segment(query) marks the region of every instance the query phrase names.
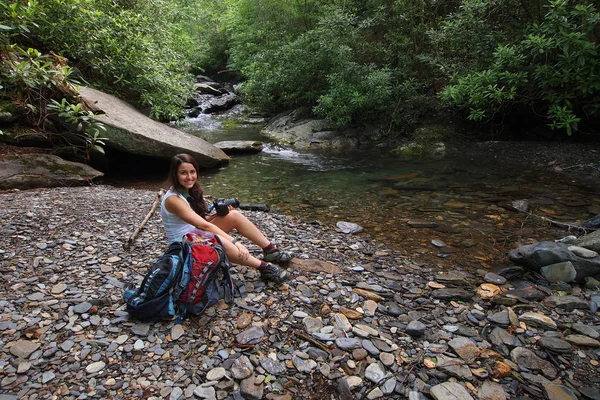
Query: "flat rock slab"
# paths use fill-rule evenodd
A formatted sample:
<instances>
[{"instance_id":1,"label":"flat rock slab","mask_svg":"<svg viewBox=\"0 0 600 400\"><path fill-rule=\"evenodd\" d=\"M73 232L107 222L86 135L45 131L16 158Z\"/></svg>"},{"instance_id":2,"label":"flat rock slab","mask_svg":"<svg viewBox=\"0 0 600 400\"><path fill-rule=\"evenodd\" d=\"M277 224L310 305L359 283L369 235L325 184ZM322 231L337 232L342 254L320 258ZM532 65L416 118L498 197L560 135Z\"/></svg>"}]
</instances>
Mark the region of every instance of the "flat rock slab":
<instances>
[{"instance_id":1,"label":"flat rock slab","mask_svg":"<svg viewBox=\"0 0 600 400\"><path fill-rule=\"evenodd\" d=\"M223 141L214 143L214 147L215 146L222 150L227 154L240 153L254 153L262 151L263 143L259 141L243 141Z\"/></svg>"},{"instance_id":2,"label":"flat rock slab","mask_svg":"<svg viewBox=\"0 0 600 400\"><path fill-rule=\"evenodd\" d=\"M433 398L437 400L473 400L473 397L469 393L465 387L457 383L448 381L441 384L435 386L431 388L430 393Z\"/></svg>"},{"instance_id":3,"label":"flat rock slab","mask_svg":"<svg viewBox=\"0 0 600 400\"><path fill-rule=\"evenodd\" d=\"M104 176L104 174L87 165L74 162L66 161L57 156L46 154L23 154L0 157L0 189L26 189L48 187L77 186L88 185Z\"/></svg>"},{"instance_id":4,"label":"flat rock slab","mask_svg":"<svg viewBox=\"0 0 600 400\"><path fill-rule=\"evenodd\" d=\"M96 119L107 127L106 131L102 132L102 136L107 138L106 147L113 148L127 153L163 159L169 159L174 155L180 153L187 153L193 156L201 167L212 167L229 162L229 158L221 149L198 137L153 120L144 115L131 105L113 96L88 87L81 87L80 92L81 96L88 102L97 106L105 115Z\"/></svg>"},{"instance_id":5,"label":"flat rock slab","mask_svg":"<svg viewBox=\"0 0 600 400\"><path fill-rule=\"evenodd\" d=\"M341 273L341 268L335 264L325 261L313 259L309 259L307 260L294 258L290 261L289 268L296 270L308 272L319 272L332 274Z\"/></svg>"}]
</instances>

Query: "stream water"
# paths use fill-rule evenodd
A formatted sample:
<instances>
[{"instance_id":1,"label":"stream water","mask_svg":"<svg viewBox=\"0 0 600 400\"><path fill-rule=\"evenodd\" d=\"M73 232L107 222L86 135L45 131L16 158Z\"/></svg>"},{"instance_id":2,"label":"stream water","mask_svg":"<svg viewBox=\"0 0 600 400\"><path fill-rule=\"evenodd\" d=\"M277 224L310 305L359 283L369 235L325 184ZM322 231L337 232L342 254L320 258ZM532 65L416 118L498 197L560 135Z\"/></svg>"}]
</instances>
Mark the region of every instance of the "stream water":
<instances>
[{"instance_id":1,"label":"stream water","mask_svg":"<svg viewBox=\"0 0 600 400\"><path fill-rule=\"evenodd\" d=\"M487 154L475 155L471 153L435 161L402 161L385 150L375 150L337 154L279 147L265 142L262 153L234 155L227 166L214 170L200 172L200 179L206 193L214 197L239 198L242 203L269 204L272 212L289 215L309 222L318 221L333 226L339 221L356 222L365 228L363 235L368 235L375 244L380 243L402 250L407 257L419 263L434 263L442 267L489 269L507 262L505 253L520 245L542 240L551 240L565 236L566 232L541 221L542 217L565 223L579 223L600 213L600 200L589 187L549 169L524 168L519 165L509 165ZM188 120L184 129L213 143L224 140L265 140L259 133L259 125L225 130L214 120L202 115L199 119ZM513 211L509 205L516 200L528 200L533 216ZM158 188L163 186L164 175L152 180L144 179L143 187ZM435 228L420 227L418 221L436 224ZM137 186L129 180L126 186Z\"/></svg>"}]
</instances>

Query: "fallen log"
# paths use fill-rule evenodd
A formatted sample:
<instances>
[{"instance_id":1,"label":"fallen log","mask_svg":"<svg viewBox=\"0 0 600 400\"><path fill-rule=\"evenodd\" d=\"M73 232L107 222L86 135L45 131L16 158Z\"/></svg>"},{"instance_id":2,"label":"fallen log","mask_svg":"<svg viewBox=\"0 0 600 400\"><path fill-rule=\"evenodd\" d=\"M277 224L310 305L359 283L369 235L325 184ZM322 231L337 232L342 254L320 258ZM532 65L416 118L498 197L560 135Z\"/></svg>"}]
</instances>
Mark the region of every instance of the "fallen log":
<instances>
[{"instance_id":1,"label":"fallen log","mask_svg":"<svg viewBox=\"0 0 600 400\"><path fill-rule=\"evenodd\" d=\"M527 200L515 200L510 205L513 209L517 211L525 214L528 216L552 226L563 229L570 233L576 233L585 235L596 230L596 228L592 228L579 226L556 221L546 217L537 215L530 212L529 205Z\"/></svg>"},{"instance_id":2,"label":"fallen log","mask_svg":"<svg viewBox=\"0 0 600 400\"><path fill-rule=\"evenodd\" d=\"M141 223L130 236L127 240L123 245L124 250L128 250L137 236L141 231L145 225L152 216L158 207L160 203L161 199L165 192L161 189L157 194L157 198L154 201L150 210Z\"/></svg>"}]
</instances>

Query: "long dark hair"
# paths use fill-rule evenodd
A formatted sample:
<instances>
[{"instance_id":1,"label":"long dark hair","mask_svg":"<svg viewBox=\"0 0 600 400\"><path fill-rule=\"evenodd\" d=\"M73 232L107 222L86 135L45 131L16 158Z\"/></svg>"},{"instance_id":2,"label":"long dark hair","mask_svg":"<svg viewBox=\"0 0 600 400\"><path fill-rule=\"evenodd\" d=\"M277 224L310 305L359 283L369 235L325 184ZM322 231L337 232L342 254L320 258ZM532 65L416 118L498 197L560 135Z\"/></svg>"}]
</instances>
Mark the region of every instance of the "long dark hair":
<instances>
[{"instance_id":1,"label":"long dark hair","mask_svg":"<svg viewBox=\"0 0 600 400\"><path fill-rule=\"evenodd\" d=\"M179 184L177 174L179 166L184 163L192 164L198 175L199 168L196 161L190 154L182 153L172 157L171 162L168 179L169 183L177 193L185 196L186 194ZM207 205L203 197L203 191L198 181L194 185L188 192L191 197L188 197L187 199L192 209L198 214L203 217L205 217L207 213Z\"/></svg>"}]
</instances>

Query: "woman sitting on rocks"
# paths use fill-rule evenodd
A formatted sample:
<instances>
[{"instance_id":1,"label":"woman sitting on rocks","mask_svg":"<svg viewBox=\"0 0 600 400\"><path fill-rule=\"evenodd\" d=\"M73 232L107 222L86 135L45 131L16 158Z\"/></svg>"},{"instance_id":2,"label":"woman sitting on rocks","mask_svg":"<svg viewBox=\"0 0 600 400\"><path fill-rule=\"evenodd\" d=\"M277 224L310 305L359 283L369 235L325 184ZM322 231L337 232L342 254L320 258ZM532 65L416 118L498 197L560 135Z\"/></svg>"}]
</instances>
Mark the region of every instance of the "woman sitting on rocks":
<instances>
[{"instance_id":1,"label":"woman sitting on rocks","mask_svg":"<svg viewBox=\"0 0 600 400\"><path fill-rule=\"evenodd\" d=\"M257 268L260 272L262 279L280 283L288 279L289 274L283 269L273 264L288 262L291 258L290 254L279 249L269 241L259 229L241 213L229 205L229 213L223 215L209 214L207 204L203 196L203 192L197 177L198 165L194 158L187 154L178 154L172 158L168 179L171 186L162 199L160 213L169 243L179 241L187 233L197 229L213 233L218 236L224 247L229 260L235 263ZM235 229L239 233L263 249L263 259L258 259L250 255L248 250L241 242L228 234Z\"/></svg>"}]
</instances>

